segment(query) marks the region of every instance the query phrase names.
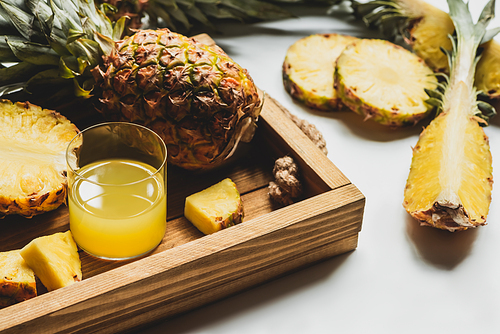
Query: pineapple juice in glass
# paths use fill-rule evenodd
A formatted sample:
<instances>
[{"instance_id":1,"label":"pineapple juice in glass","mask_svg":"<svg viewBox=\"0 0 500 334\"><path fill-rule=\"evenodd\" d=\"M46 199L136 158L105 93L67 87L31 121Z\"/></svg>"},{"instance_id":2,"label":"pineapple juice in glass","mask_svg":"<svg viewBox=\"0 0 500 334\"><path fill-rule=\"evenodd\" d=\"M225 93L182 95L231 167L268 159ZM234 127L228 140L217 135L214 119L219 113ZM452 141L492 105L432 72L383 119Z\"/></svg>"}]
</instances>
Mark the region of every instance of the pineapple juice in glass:
<instances>
[{"instance_id":1,"label":"pineapple juice in glass","mask_svg":"<svg viewBox=\"0 0 500 334\"><path fill-rule=\"evenodd\" d=\"M163 140L154 132L142 126L131 123L119 122L112 122L97 125L84 130L71 141L66 152L66 158L68 166L68 201L70 221L70 229L78 246L86 252L100 258L114 260L124 260L141 256L155 249L163 238L166 230L166 165L167 151Z\"/></svg>"}]
</instances>

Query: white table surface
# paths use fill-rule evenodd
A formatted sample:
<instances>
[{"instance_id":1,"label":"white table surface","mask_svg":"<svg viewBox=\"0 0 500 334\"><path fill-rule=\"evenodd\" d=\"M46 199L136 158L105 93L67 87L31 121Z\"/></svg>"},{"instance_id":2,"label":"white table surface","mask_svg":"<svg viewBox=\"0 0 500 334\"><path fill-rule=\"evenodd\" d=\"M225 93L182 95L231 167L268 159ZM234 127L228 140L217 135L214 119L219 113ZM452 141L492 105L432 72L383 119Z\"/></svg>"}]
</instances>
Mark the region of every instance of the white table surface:
<instances>
[{"instance_id":1,"label":"white table surface","mask_svg":"<svg viewBox=\"0 0 500 334\"><path fill-rule=\"evenodd\" d=\"M227 24L221 26L225 34L212 34L217 43L232 57L249 71L258 86L273 97L294 114L315 124L327 140L328 156L361 191L366 197L365 213L358 247L355 251L333 258L223 300L142 330L141 333L252 333L455 333L500 333L500 197L498 183L494 185L487 225L473 230L451 233L421 226L407 214L402 205L404 188L410 167L412 152L422 128L423 123L411 128L392 130L369 121L363 122L362 117L350 112L319 112L308 109L293 101L283 88L281 66L288 47L300 38L316 33L343 33L361 37L381 36L342 14L334 13L329 15L321 8L292 7L298 18L249 25ZM500 114L485 131L489 138L493 158L494 180L500 175ZM470 2L471 10L476 18L486 1L476 0ZM432 0L431 3L444 10L448 8L445 0ZM500 26L500 17L492 21L491 27ZM496 6L500 16L500 5Z\"/></svg>"}]
</instances>

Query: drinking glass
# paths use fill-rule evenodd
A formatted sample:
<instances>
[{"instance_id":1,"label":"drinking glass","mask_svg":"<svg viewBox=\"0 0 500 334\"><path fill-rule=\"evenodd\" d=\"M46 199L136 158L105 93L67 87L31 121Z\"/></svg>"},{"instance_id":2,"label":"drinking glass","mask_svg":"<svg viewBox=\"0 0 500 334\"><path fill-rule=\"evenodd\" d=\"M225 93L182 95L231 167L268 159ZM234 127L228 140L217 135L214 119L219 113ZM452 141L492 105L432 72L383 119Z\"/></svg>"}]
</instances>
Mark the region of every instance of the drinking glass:
<instances>
[{"instance_id":1,"label":"drinking glass","mask_svg":"<svg viewBox=\"0 0 500 334\"><path fill-rule=\"evenodd\" d=\"M158 246L166 233L166 170L167 150L164 142L156 133L147 128L137 124L122 122L111 122L96 125L82 131L70 143L66 152L66 159L68 166L68 201L70 221L70 229L78 246L86 252L96 257L111 260L123 260L138 257L148 253Z\"/></svg>"}]
</instances>

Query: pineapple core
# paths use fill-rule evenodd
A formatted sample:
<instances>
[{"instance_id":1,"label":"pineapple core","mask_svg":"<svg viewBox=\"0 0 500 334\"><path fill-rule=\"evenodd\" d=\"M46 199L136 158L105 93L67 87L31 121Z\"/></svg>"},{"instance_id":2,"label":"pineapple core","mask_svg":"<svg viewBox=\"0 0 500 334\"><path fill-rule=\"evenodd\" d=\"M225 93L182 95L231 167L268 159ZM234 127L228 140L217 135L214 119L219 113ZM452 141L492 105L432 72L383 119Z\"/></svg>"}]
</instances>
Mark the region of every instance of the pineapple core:
<instances>
[{"instance_id":1,"label":"pineapple core","mask_svg":"<svg viewBox=\"0 0 500 334\"><path fill-rule=\"evenodd\" d=\"M21 250L21 255L29 266L31 267L44 286L50 291L70 285L82 279L81 264L76 244L73 239L71 232L68 231L63 233L56 233L52 235L40 237L33 240Z\"/></svg>"},{"instance_id":2,"label":"pineapple core","mask_svg":"<svg viewBox=\"0 0 500 334\"><path fill-rule=\"evenodd\" d=\"M20 254L20 250L15 250L11 251L0 253L0 308L8 306L31 298L37 296L35 277L33 271L28 266Z\"/></svg>"},{"instance_id":3,"label":"pineapple core","mask_svg":"<svg viewBox=\"0 0 500 334\"><path fill-rule=\"evenodd\" d=\"M220 182L204 190L186 197L184 215L198 230L205 234L210 234L241 222L244 216L243 209L243 205L238 190L232 180L226 178Z\"/></svg>"}]
</instances>

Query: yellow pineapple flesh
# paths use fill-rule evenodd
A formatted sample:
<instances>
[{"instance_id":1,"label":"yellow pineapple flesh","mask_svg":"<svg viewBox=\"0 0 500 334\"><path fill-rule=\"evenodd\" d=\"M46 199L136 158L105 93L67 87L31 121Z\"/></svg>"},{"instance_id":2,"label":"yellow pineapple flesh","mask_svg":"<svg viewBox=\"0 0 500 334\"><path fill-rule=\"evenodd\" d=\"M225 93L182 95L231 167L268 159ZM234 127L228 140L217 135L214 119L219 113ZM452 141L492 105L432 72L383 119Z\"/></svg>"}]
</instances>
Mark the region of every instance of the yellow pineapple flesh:
<instances>
[{"instance_id":1,"label":"yellow pineapple flesh","mask_svg":"<svg viewBox=\"0 0 500 334\"><path fill-rule=\"evenodd\" d=\"M205 234L210 234L231 226L241 223L244 217L243 204L239 192L234 183L231 179L227 178L220 182L206 189L186 197L184 214L187 219L200 231Z\"/></svg>"},{"instance_id":2,"label":"yellow pineapple flesh","mask_svg":"<svg viewBox=\"0 0 500 334\"><path fill-rule=\"evenodd\" d=\"M431 122L427 128L423 131L416 146L413 150L413 158L404 194L404 206L408 212L422 224L451 231L463 230L485 224L491 200L492 182L492 160L487 137L474 116L469 116L452 110L441 114ZM467 96L467 88L461 84L462 89L458 92L458 96ZM460 109L463 105L457 97L455 108Z\"/></svg>"},{"instance_id":3,"label":"yellow pineapple flesh","mask_svg":"<svg viewBox=\"0 0 500 334\"><path fill-rule=\"evenodd\" d=\"M337 60L335 76L335 86L339 97L346 106L367 119L371 119L383 125L394 127L413 125L428 115L433 108L425 102L429 98L424 89L434 90L437 85L437 80L433 75L432 70L426 65L424 61L407 50L388 41L376 39L359 39L346 47Z\"/></svg>"},{"instance_id":4,"label":"yellow pineapple flesh","mask_svg":"<svg viewBox=\"0 0 500 334\"><path fill-rule=\"evenodd\" d=\"M65 151L69 142L78 132L76 126L55 111L46 110L29 103L13 103L7 100L0 100L0 217L12 214L17 214L28 217L55 209L65 201L67 185Z\"/></svg>"},{"instance_id":5,"label":"yellow pineapple flesh","mask_svg":"<svg viewBox=\"0 0 500 334\"><path fill-rule=\"evenodd\" d=\"M31 267L44 286L50 291L67 286L82 280L81 264L77 247L70 231L62 232L40 237L33 240L21 250L21 255L29 266Z\"/></svg>"},{"instance_id":6,"label":"yellow pineapple flesh","mask_svg":"<svg viewBox=\"0 0 500 334\"><path fill-rule=\"evenodd\" d=\"M339 100L333 86L335 63L338 57L347 45L358 39L352 36L337 34L314 34L301 39L292 44L287 51L282 68L282 75L285 88L292 97L302 102L307 106L316 109L328 111L339 109Z\"/></svg>"},{"instance_id":7,"label":"yellow pineapple flesh","mask_svg":"<svg viewBox=\"0 0 500 334\"><path fill-rule=\"evenodd\" d=\"M4 307L35 297L37 294L35 277L32 269L30 269L20 254L20 250L12 250L14 251L2 252L0 254L0 308Z\"/></svg>"}]
</instances>

